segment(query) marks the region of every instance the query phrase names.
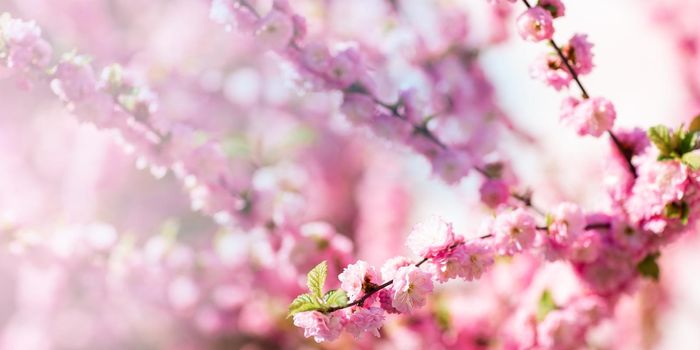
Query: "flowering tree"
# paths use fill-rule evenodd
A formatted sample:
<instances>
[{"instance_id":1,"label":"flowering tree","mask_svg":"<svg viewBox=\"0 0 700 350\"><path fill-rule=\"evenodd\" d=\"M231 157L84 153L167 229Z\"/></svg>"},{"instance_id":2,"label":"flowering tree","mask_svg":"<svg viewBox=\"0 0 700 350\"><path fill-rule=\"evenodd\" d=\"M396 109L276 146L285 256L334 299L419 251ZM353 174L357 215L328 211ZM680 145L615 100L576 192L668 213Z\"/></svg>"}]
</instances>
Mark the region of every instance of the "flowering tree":
<instances>
[{"instance_id":1,"label":"flowering tree","mask_svg":"<svg viewBox=\"0 0 700 350\"><path fill-rule=\"evenodd\" d=\"M585 33L558 40L557 25L571 12L561 0L399 1L236 0L135 2L71 0L61 4L35 6L18 0L1 6L0 57L4 112L0 139L5 147L0 192L0 230L3 234L1 270L7 282L1 349L150 348L386 348L525 349L652 348L661 342L657 326L674 288L673 270L683 262L660 263L663 256L682 256L677 239L691 246L699 208L700 172L700 117L654 126L618 127L614 101L589 90L583 78L594 71L593 43ZM509 87L495 84L481 55L511 40L529 42L541 52L530 66L530 77L563 96L559 116L563 129L605 147L602 168L566 187L589 185L603 190L592 206L557 189L555 173L541 185L526 184L535 165L518 157L528 151L544 163L541 140L509 113L497 93ZM681 23L696 21L683 0L649 8L656 23L681 44L678 53L689 92L689 117L697 106L697 34ZM427 181L452 194L470 187L469 223L463 231L419 191ZM436 215L411 214L426 201ZM130 164L149 171L152 177L130 170ZM626 332L624 341L605 328ZM448 203L439 207L460 208L461 203Z\"/></svg>"}]
</instances>

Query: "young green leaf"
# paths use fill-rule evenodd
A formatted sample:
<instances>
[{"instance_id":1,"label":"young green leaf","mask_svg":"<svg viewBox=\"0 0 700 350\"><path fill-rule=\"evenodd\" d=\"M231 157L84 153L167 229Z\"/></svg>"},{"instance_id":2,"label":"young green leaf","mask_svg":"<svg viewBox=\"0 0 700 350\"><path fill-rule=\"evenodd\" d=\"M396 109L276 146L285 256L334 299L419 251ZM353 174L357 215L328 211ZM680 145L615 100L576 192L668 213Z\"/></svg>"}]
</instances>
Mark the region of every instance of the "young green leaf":
<instances>
[{"instance_id":1,"label":"young green leaf","mask_svg":"<svg viewBox=\"0 0 700 350\"><path fill-rule=\"evenodd\" d=\"M669 155L673 150L671 143L671 136L670 132L668 128L662 125L657 125L659 126L651 127L648 131L648 136L650 140L659 150L662 155Z\"/></svg>"},{"instance_id":2,"label":"young green leaf","mask_svg":"<svg viewBox=\"0 0 700 350\"><path fill-rule=\"evenodd\" d=\"M318 300L322 300L323 294L323 288L327 275L327 265L326 261L322 261L307 274L307 285L311 294L317 298Z\"/></svg>"},{"instance_id":3,"label":"young green leaf","mask_svg":"<svg viewBox=\"0 0 700 350\"><path fill-rule=\"evenodd\" d=\"M303 294L295 298L290 305L288 309L288 313L287 317L290 317L298 313L308 311L318 310L324 307L317 301L315 297L309 294Z\"/></svg>"},{"instance_id":4,"label":"young green leaf","mask_svg":"<svg viewBox=\"0 0 700 350\"><path fill-rule=\"evenodd\" d=\"M698 115L692 120L688 127L688 132L691 133L699 132L700 130L700 115Z\"/></svg>"},{"instance_id":5,"label":"young green leaf","mask_svg":"<svg viewBox=\"0 0 700 350\"><path fill-rule=\"evenodd\" d=\"M660 269L657 263L657 258L659 257L659 253L653 253L648 255L641 261L637 265L637 269L642 276L649 278L655 281L658 281L660 274Z\"/></svg>"},{"instance_id":6,"label":"young green leaf","mask_svg":"<svg viewBox=\"0 0 700 350\"><path fill-rule=\"evenodd\" d=\"M554 301L554 300L549 290L544 290L540 298L537 310L536 317L537 321L540 322L544 320L547 315L552 311L556 310L558 308Z\"/></svg>"},{"instance_id":7,"label":"young green leaf","mask_svg":"<svg viewBox=\"0 0 700 350\"><path fill-rule=\"evenodd\" d=\"M345 291L341 289L331 290L326 293L323 298L325 306L330 307L340 307L345 306L348 302L347 295Z\"/></svg>"},{"instance_id":8,"label":"young green leaf","mask_svg":"<svg viewBox=\"0 0 700 350\"><path fill-rule=\"evenodd\" d=\"M699 170L700 168L700 150L695 150L690 152L683 154L682 158L682 162L687 165L694 170Z\"/></svg>"}]
</instances>

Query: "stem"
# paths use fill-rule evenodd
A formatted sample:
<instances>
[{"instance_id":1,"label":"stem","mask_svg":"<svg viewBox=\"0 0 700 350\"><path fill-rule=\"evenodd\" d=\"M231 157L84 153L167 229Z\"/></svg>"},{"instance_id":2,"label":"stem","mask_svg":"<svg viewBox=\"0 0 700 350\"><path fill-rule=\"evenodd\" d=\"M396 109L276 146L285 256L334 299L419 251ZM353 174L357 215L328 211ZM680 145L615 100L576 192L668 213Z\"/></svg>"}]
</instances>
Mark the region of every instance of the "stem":
<instances>
[{"instance_id":1,"label":"stem","mask_svg":"<svg viewBox=\"0 0 700 350\"><path fill-rule=\"evenodd\" d=\"M581 91L582 97L589 100L590 96L582 83L577 73L570 63L568 59L554 39L550 39L549 43L555 50L558 55L573 78L575 82ZM631 154L627 151L619 140L611 130L607 130L607 132L613 141L620 154L624 157L627 163L628 167L634 178L637 177L636 169L631 161ZM532 6L528 0L522 0L525 5L529 10Z\"/></svg>"},{"instance_id":2,"label":"stem","mask_svg":"<svg viewBox=\"0 0 700 350\"><path fill-rule=\"evenodd\" d=\"M362 306L367 299L378 292L393 284L393 279L380 284L365 294L358 299L343 306L333 307L326 310L325 313L329 313L358 305ZM611 227L611 223L594 223L586 225L585 230L604 229L608 229ZM429 258L425 257L421 260L413 265L419 267L429 260ZM464 243L465 242L457 242L446 249L451 250ZM492 237L492 234L488 234L477 238L480 239L487 239ZM537 226L536 230L547 230L547 227Z\"/></svg>"}]
</instances>

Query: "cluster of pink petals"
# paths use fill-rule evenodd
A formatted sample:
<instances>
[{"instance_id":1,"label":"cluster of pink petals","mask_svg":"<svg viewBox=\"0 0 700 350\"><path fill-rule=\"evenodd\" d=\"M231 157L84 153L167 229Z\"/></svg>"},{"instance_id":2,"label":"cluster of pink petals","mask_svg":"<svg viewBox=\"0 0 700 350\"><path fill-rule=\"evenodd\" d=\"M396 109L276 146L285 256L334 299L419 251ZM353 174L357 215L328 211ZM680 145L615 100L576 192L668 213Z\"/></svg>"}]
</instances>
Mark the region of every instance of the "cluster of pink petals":
<instances>
[{"instance_id":1,"label":"cluster of pink petals","mask_svg":"<svg viewBox=\"0 0 700 350\"><path fill-rule=\"evenodd\" d=\"M608 100L602 97L598 97L581 100L572 97L568 97L563 101L561 109L561 119L564 124L576 130L578 134L582 136L587 135L598 137L608 130L612 130L616 117L616 111L614 105Z\"/></svg>"},{"instance_id":2,"label":"cluster of pink petals","mask_svg":"<svg viewBox=\"0 0 700 350\"><path fill-rule=\"evenodd\" d=\"M498 249L499 253L505 255L512 255L528 249L532 246L536 235L536 226L534 217L523 209L519 208L514 210L503 213L497 216L493 223L493 228L495 245Z\"/></svg>"},{"instance_id":3,"label":"cluster of pink petals","mask_svg":"<svg viewBox=\"0 0 700 350\"><path fill-rule=\"evenodd\" d=\"M517 24L519 34L523 39L534 42L537 42L550 39L554 33L553 20L552 14L547 10L538 6L529 9L518 17Z\"/></svg>"}]
</instances>

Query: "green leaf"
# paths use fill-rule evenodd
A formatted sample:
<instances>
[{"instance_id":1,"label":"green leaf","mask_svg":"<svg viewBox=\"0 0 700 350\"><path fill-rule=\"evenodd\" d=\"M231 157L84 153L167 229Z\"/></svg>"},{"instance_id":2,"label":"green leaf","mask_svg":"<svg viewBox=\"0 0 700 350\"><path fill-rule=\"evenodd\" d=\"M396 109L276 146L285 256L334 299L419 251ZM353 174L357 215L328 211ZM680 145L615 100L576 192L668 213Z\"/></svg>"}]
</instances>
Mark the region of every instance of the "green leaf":
<instances>
[{"instance_id":1,"label":"green leaf","mask_svg":"<svg viewBox=\"0 0 700 350\"><path fill-rule=\"evenodd\" d=\"M651 141L659 150L662 155L669 155L673 150L671 136L671 134L668 128L662 125L657 125L659 126L651 127L648 131L648 136Z\"/></svg>"},{"instance_id":2,"label":"green leaf","mask_svg":"<svg viewBox=\"0 0 700 350\"><path fill-rule=\"evenodd\" d=\"M327 276L327 265L326 261L322 261L307 274L307 285L310 291L318 300L322 300L323 294L322 290Z\"/></svg>"},{"instance_id":3,"label":"green leaf","mask_svg":"<svg viewBox=\"0 0 700 350\"><path fill-rule=\"evenodd\" d=\"M694 170L699 170L700 168L700 150L697 150L683 154L682 158L682 162L687 165Z\"/></svg>"},{"instance_id":4,"label":"green leaf","mask_svg":"<svg viewBox=\"0 0 700 350\"><path fill-rule=\"evenodd\" d=\"M290 317L298 313L308 311L319 310L323 308L323 307L316 299L313 295L309 294L303 294L295 298L290 305L288 309L288 313L287 317Z\"/></svg>"},{"instance_id":5,"label":"green leaf","mask_svg":"<svg viewBox=\"0 0 700 350\"><path fill-rule=\"evenodd\" d=\"M648 255L641 261L637 265L637 269L642 276L649 278L655 281L658 281L660 274L660 269L657 263L657 258L660 256L659 253L653 253Z\"/></svg>"},{"instance_id":6,"label":"green leaf","mask_svg":"<svg viewBox=\"0 0 700 350\"><path fill-rule=\"evenodd\" d=\"M536 317L537 321L539 322L543 321L548 314L552 311L556 310L558 308L554 301L554 300L549 290L544 290L540 298L537 310Z\"/></svg>"},{"instance_id":7,"label":"green leaf","mask_svg":"<svg viewBox=\"0 0 700 350\"><path fill-rule=\"evenodd\" d=\"M341 307L347 305L348 301L347 295L345 291L341 289L331 290L326 293L323 298L324 305L328 307Z\"/></svg>"},{"instance_id":8,"label":"green leaf","mask_svg":"<svg viewBox=\"0 0 700 350\"><path fill-rule=\"evenodd\" d=\"M700 132L700 115L698 115L692 120L688 127L688 132L691 133Z\"/></svg>"},{"instance_id":9,"label":"green leaf","mask_svg":"<svg viewBox=\"0 0 700 350\"><path fill-rule=\"evenodd\" d=\"M679 148L679 154L683 155L696 149L696 148L698 141L698 133L696 132L690 132L685 134L683 139L681 141Z\"/></svg>"}]
</instances>

